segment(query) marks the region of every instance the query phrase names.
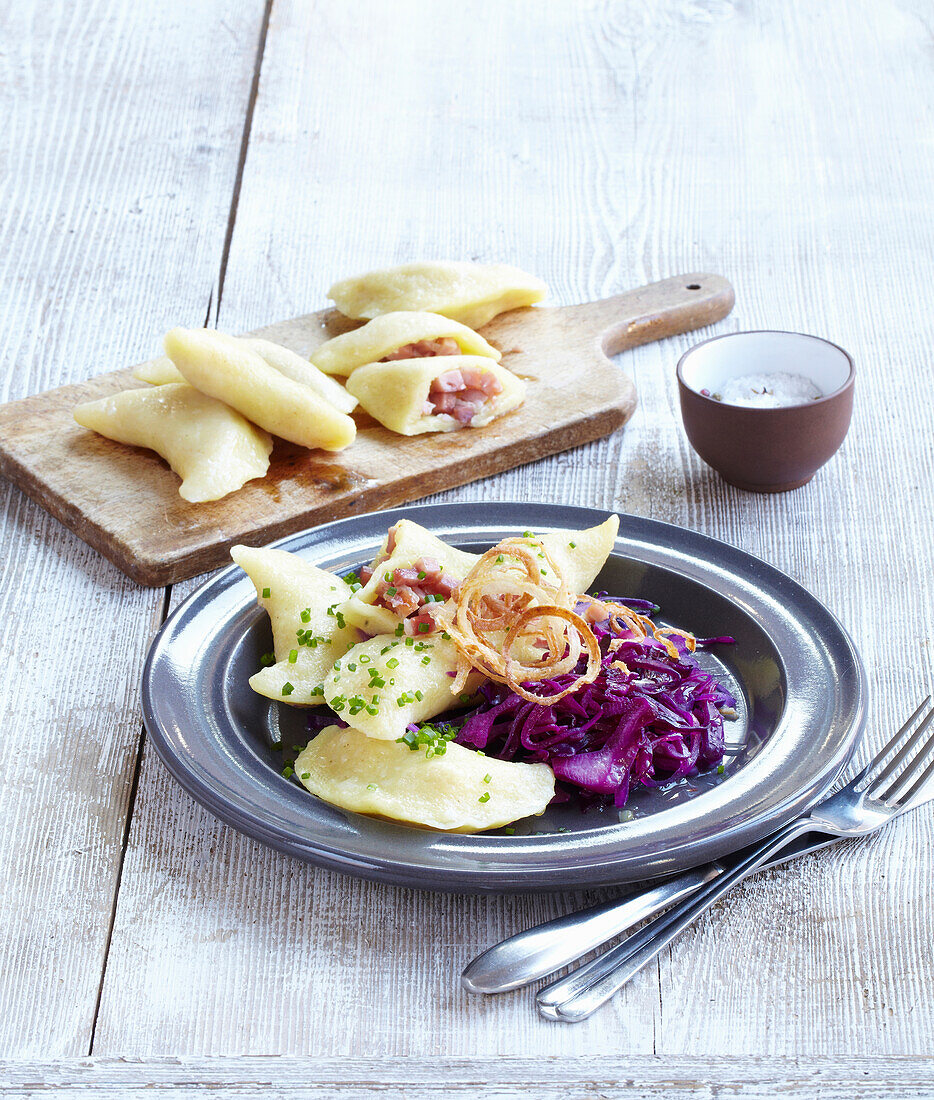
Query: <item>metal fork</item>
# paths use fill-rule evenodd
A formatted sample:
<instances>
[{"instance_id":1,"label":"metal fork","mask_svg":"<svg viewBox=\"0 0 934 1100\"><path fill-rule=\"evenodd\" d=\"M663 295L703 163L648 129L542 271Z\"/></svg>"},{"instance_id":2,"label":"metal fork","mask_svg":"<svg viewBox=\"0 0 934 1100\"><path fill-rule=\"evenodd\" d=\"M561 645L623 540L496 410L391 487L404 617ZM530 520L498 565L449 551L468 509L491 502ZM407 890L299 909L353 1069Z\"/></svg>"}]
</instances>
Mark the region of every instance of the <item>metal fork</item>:
<instances>
[{"instance_id":1,"label":"metal fork","mask_svg":"<svg viewBox=\"0 0 934 1100\"><path fill-rule=\"evenodd\" d=\"M929 709L912 734L908 732L930 701L930 695L877 755L853 780L811 809L809 813L790 822L751 849L733 868L696 890L694 894L593 961L539 991L536 1000L543 1017L562 1022L579 1022L589 1017L708 908L794 838L806 832L819 832L841 837L862 836L881 827L902 811L916 808L934 798L934 788L923 790L934 773L934 759L928 760L934 749L934 735L929 736L916 754L912 756L934 719L934 708Z\"/></svg>"}]
</instances>

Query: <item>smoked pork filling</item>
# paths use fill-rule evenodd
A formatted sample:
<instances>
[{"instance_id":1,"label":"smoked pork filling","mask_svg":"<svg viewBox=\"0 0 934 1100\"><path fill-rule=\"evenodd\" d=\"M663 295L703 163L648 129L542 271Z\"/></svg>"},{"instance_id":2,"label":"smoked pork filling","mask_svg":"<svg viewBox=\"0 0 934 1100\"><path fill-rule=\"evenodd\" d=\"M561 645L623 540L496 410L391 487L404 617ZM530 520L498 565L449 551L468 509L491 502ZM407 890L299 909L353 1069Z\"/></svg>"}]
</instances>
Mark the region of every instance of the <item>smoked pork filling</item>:
<instances>
[{"instance_id":1,"label":"smoked pork filling","mask_svg":"<svg viewBox=\"0 0 934 1100\"><path fill-rule=\"evenodd\" d=\"M400 434L409 435L484 426L497 417L521 405L524 399L524 383L501 365L482 356L418 357L371 363L357 369L348 380L347 387L363 408L386 427Z\"/></svg>"}]
</instances>

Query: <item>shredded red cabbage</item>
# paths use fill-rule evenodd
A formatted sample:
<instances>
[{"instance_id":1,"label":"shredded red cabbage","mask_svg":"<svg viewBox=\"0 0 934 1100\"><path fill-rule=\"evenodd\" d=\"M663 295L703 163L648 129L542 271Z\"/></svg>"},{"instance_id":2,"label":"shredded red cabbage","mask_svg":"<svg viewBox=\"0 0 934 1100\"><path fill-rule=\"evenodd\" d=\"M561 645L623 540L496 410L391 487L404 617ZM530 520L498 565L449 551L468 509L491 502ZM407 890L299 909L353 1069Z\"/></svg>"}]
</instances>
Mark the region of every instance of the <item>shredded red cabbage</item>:
<instances>
[{"instance_id":1,"label":"shredded red cabbage","mask_svg":"<svg viewBox=\"0 0 934 1100\"><path fill-rule=\"evenodd\" d=\"M526 701L503 685L489 681L480 689L484 701L468 713L455 741L500 759L548 763L564 787L557 799L564 800L575 790L588 802L611 800L618 808L625 804L633 785L656 787L718 765L723 760L724 734L721 707L735 707L735 698L709 674L703 671L677 635L670 637L679 653L677 660L656 638L624 638L613 654L607 648L613 636L607 623L593 624L604 655L601 669L595 681L549 707ZM552 695L573 681L577 673L568 673L537 685L525 684L526 689ZM630 672L612 666L615 660L622 660ZM733 641L729 638L707 639L708 643Z\"/></svg>"}]
</instances>

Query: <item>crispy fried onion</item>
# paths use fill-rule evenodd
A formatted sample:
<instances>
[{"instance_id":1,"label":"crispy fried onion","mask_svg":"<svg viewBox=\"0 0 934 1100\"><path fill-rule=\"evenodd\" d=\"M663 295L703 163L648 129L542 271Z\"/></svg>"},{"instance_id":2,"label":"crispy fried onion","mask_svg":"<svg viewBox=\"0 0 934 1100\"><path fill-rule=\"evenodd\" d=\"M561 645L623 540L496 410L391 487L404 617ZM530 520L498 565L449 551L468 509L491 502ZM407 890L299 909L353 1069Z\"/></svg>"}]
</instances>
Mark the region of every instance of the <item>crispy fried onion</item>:
<instances>
[{"instance_id":1,"label":"crispy fried onion","mask_svg":"<svg viewBox=\"0 0 934 1100\"><path fill-rule=\"evenodd\" d=\"M693 634L671 627L659 627L624 604L587 597L586 618L573 609L580 596L570 592L558 567L540 543L530 543L528 538L507 538L483 554L450 600L431 609L441 627L450 635L458 651L457 673L451 687L452 694L460 693L473 669L508 687L523 699L549 706L596 679L601 666L601 649L589 622L609 620L612 631L618 635L609 645L613 654L625 640L653 637L677 660L679 653L670 636L681 636L690 652L696 647ZM584 653L587 659L585 670L564 690L547 696L533 693L522 685L538 683L573 671ZM629 669L619 657L612 663L626 673Z\"/></svg>"},{"instance_id":2,"label":"crispy fried onion","mask_svg":"<svg viewBox=\"0 0 934 1100\"><path fill-rule=\"evenodd\" d=\"M560 571L543 547L525 539L509 538L485 552L464 580L457 594L436 613L458 649L457 674L451 688L453 694L460 693L472 669L507 686L523 699L548 706L597 678L601 662L600 646L589 624L572 609L577 596L569 591ZM548 696L531 693L522 684L540 682L572 671L586 652L586 670L562 691Z\"/></svg>"}]
</instances>

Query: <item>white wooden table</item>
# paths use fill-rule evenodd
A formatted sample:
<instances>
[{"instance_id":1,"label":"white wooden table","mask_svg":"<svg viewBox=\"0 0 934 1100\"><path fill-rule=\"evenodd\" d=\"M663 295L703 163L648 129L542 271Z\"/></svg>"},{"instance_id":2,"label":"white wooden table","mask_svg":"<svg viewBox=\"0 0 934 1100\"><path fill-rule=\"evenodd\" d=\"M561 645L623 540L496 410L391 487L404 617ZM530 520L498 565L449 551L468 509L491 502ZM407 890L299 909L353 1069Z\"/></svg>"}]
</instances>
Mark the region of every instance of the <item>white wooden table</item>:
<instances>
[{"instance_id":1,"label":"white wooden table","mask_svg":"<svg viewBox=\"0 0 934 1100\"><path fill-rule=\"evenodd\" d=\"M673 364L699 333L640 348L619 361L634 376L642 404L626 429L605 441L445 495L443 500L544 499L644 514L709 533L761 556L795 577L830 605L857 639L870 674L872 743L932 687L932 365L934 280L934 91L931 0L631 0L625 3L363 0L354 3L265 0L25 0L0 6L0 400L9 400L149 357L168 326L212 323L235 332L319 307L333 278L382 264L432 256L514 262L546 278L558 303L584 300L688 270L722 272L737 287L736 309L717 331L771 326L815 332L847 346L858 362L857 407L849 442L809 487L776 497L729 489L691 451L679 426ZM0 487L0 758L0 1095L140 1097L162 1091L203 1096L476 1096L516 1097L934 1096L932 812L750 881L589 1023L567 1028L537 1018L529 991L480 1000L459 991L459 969L486 944L597 896L474 898L407 892L343 878L276 855L217 823L171 781L141 732L137 686L148 639L193 584L143 591L4 482Z\"/></svg>"}]
</instances>

